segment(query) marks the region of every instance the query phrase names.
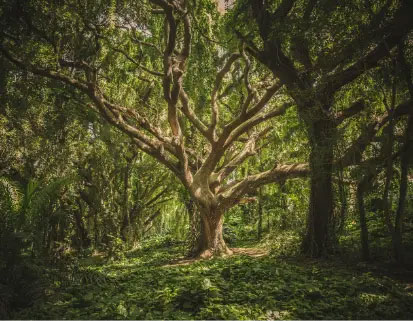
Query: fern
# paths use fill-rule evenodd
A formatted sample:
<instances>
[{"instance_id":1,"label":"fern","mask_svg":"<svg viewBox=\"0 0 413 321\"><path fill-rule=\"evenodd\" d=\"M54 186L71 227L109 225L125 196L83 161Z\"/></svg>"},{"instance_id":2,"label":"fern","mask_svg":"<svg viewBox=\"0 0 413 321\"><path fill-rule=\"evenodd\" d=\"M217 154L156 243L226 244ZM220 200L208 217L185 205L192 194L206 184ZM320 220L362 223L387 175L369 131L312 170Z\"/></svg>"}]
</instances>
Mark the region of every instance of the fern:
<instances>
[{"instance_id":1,"label":"fern","mask_svg":"<svg viewBox=\"0 0 413 321\"><path fill-rule=\"evenodd\" d=\"M35 250L39 251L46 248L45 239L44 235L48 235L48 233L52 233L58 225L67 226L69 217L62 209L59 205L59 202L64 188L68 188L75 178L71 177L65 177L56 179L46 185L42 185L38 182L34 181L30 181L26 189L25 202L22 211L26 224L30 229L31 240Z\"/></svg>"},{"instance_id":2,"label":"fern","mask_svg":"<svg viewBox=\"0 0 413 321\"><path fill-rule=\"evenodd\" d=\"M117 284L117 281L108 276L101 272L95 270L88 266L84 266L80 265L76 260L70 264L67 264L65 267L58 270L56 275L54 275L58 278L54 281L59 281L62 286L85 285L90 285L101 286L106 285L108 282Z\"/></svg>"}]
</instances>

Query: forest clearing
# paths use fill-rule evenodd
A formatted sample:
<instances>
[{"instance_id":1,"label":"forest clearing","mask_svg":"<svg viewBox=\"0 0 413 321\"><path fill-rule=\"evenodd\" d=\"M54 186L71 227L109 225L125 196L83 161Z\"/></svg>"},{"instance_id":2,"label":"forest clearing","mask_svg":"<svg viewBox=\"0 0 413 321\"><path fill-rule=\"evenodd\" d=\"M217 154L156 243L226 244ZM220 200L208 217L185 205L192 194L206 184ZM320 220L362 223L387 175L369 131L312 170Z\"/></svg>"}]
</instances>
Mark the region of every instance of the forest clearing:
<instances>
[{"instance_id":1,"label":"forest clearing","mask_svg":"<svg viewBox=\"0 0 413 321\"><path fill-rule=\"evenodd\" d=\"M266 319L413 319L413 1L409 0L63 0L0 0L0 319Z\"/></svg>"}]
</instances>

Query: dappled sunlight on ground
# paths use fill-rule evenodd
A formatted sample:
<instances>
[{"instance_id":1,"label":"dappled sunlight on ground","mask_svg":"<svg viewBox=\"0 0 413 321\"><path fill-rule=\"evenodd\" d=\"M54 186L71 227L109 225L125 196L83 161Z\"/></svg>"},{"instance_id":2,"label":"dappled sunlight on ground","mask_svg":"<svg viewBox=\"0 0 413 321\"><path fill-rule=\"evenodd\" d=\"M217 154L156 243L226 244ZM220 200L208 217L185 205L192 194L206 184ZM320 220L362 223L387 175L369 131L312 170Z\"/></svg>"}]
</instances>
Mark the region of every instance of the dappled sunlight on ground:
<instances>
[{"instance_id":1,"label":"dappled sunlight on ground","mask_svg":"<svg viewBox=\"0 0 413 321\"><path fill-rule=\"evenodd\" d=\"M233 251L233 255L246 255L252 257L260 257L265 256L269 254L269 251L265 249L261 248L229 248ZM168 264L164 265L164 267L180 266L184 265L188 265L198 261L206 260L201 257L197 257L195 258L187 258L179 259ZM207 258L207 260L210 259L212 258Z\"/></svg>"},{"instance_id":2,"label":"dappled sunlight on ground","mask_svg":"<svg viewBox=\"0 0 413 321\"><path fill-rule=\"evenodd\" d=\"M261 248L230 248L233 250L234 254L243 255L247 255L253 257L260 257L265 256L269 254L268 250Z\"/></svg>"},{"instance_id":3,"label":"dappled sunlight on ground","mask_svg":"<svg viewBox=\"0 0 413 321\"><path fill-rule=\"evenodd\" d=\"M184 248L177 244L157 248L146 247L133 252L125 259L98 265L91 264L72 271L70 277L50 284L47 295L31 307L16 313L13 317L17 319L205 319L401 319L413 319L413 294L406 284L399 284L393 279L349 268L336 262L326 262L309 261L292 257L285 259L271 255L264 249L255 247L241 248L232 248L234 255L223 258L199 259L184 259Z\"/></svg>"}]
</instances>

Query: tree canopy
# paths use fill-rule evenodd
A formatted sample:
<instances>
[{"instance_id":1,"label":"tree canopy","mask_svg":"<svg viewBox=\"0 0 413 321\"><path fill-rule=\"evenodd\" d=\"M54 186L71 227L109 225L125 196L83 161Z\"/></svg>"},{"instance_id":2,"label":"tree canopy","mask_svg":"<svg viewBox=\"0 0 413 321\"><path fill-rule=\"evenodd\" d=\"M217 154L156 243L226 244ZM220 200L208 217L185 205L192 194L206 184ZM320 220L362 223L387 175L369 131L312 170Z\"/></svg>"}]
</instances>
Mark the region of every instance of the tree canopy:
<instances>
[{"instance_id":1,"label":"tree canopy","mask_svg":"<svg viewBox=\"0 0 413 321\"><path fill-rule=\"evenodd\" d=\"M375 244L385 235L391 260L405 267L411 258L412 213L413 93L412 69L413 63L413 3L408 0L350 1L298 0L239 0L228 3L222 12L214 0L94 0L86 1L0 0L0 207L4 224L0 231L1 244L16 240L15 259L25 253L59 262L72 250L79 256L100 251L113 260L124 258L126 252L152 237L167 233L173 240L185 242L186 254L199 258L233 255L234 239L269 239L282 232L295 233L300 254L316 258L333 256L349 247L349 239L355 239L362 260L372 259L384 246ZM8 255L14 251L2 245L0 253Z\"/></svg>"}]
</instances>

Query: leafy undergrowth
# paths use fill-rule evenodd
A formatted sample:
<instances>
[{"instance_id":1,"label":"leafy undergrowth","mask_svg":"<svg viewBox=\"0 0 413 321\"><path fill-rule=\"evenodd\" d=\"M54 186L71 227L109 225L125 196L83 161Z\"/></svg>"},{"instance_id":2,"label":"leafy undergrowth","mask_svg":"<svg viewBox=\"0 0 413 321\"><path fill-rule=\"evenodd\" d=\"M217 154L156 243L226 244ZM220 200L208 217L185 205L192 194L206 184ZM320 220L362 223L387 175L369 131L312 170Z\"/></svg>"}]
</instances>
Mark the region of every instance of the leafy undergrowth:
<instances>
[{"instance_id":1,"label":"leafy undergrowth","mask_svg":"<svg viewBox=\"0 0 413 321\"><path fill-rule=\"evenodd\" d=\"M377 276L355 270L346 270L336 263L322 263L301 259L283 259L273 256L252 257L245 255L235 255L231 257L194 262L186 265L172 264L182 256L182 248L171 244L164 248L154 248L146 247L131 253L124 260L105 264L93 264L90 260L74 269L68 282L57 281L49 288L45 297L30 308L15 313L14 318L25 319L268 319L413 319L413 294L390 278Z\"/></svg>"}]
</instances>

